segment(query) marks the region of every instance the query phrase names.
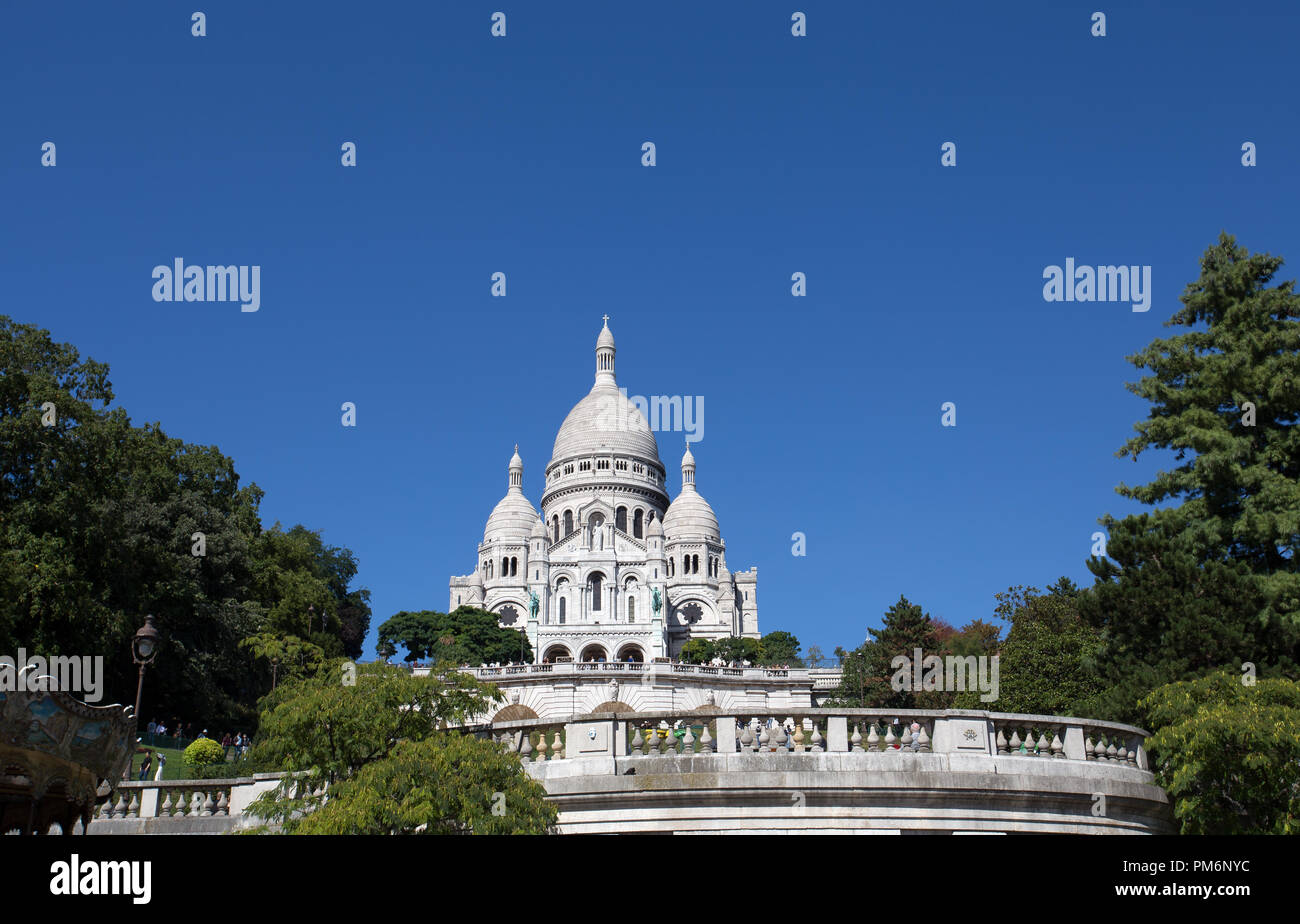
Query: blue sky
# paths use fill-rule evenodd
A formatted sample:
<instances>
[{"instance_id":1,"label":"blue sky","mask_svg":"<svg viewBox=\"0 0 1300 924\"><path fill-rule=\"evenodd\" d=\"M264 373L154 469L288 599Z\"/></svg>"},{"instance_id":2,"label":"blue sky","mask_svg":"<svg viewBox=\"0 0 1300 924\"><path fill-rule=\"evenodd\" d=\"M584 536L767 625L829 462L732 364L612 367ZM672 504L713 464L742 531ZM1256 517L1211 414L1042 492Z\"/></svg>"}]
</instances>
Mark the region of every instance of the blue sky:
<instances>
[{"instance_id":1,"label":"blue sky","mask_svg":"<svg viewBox=\"0 0 1300 924\"><path fill-rule=\"evenodd\" d=\"M468 572L516 441L525 462L525 492L536 504L557 426L590 386L601 314L618 337L618 379L634 394L703 395L706 432L696 451L699 489L718 512L732 569L760 568L760 628L793 630L805 644L854 647L900 593L956 626L991 613L994 593L1016 583L1091 582L1085 564L1098 516L1132 510L1113 487L1144 480L1165 457L1133 463L1113 456L1147 408L1122 387L1137 374L1123 359L1156 337L1221 228L1250 248L1298 258L1294 40L1299 13L1294 3L667 3L262 3L6 4L0 12L1 309L110 364L117 398L137 423L158 420L171 435L222 448L265 492L263 522L303 523L357 552L378 624L397 610L446 607L448 576ZM186 262L261 266L261 308L151 300L153 266ZM1152 266L1153 305L1044 302L1042 270L1065 262ZM659 436L674 494L679 484L680 434ZM207 13L207 37L190 36L191 6ZM808 14L808 37L790 36L792 10ZM507 12L507 37L488 35L493 11ZM1107 12L1107 37L1090 36L1090 14ZM357 403L358 427L340 426L342 402ZM490 297L490 276L507 272L508 296ZM956 402L957 427L940 427L942 402ZM943 142L957 143L957 167L939 166ZM57 167L40 166L42 142L57 143ZM357 167L340 166L342 142L357 143ZM1258 167L1240 165L1242 142L1257 144ZM789 294L794 271L807 273L808 296ZM657 167L639 165L645 140L657 144ZM790 554L794 531L807 534L807 557Z\"/></svg>"}]
</instances>

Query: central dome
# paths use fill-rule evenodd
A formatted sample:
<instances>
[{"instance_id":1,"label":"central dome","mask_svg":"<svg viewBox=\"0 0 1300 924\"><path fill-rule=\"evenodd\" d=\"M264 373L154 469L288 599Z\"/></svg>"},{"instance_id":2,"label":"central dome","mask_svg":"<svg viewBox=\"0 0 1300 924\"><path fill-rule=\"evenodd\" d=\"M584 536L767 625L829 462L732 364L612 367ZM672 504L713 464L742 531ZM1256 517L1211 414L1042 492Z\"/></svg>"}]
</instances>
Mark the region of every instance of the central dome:
<instances>
[{"instance_id":1,"label":"central dome","mask_svg":"<svg viewBox=\"0 0 1300 924\"><path fill-rule=\"evenodd\" d=\"M661 468L656 439L643 413L617 385L615 377L615 342L606 322L598 338L596 350L597 358L595 382L590 392L572 408L559 429L554 445L550 465L569 459L595 455L610 454L634 456Z\"/></svg>"},{"instance_id":2,"label":"central dome","mask_svg":"<svg viewBox=\"0 0 1300 924\"><path fill-rule=\"evenodd\" d=\"M553 447L552 464L569 458L609 453L636 456L649 461L659 462L657 441L642 412L616 386L597 384L567 415L559 430Z\"/></svg>"}]
</instances>

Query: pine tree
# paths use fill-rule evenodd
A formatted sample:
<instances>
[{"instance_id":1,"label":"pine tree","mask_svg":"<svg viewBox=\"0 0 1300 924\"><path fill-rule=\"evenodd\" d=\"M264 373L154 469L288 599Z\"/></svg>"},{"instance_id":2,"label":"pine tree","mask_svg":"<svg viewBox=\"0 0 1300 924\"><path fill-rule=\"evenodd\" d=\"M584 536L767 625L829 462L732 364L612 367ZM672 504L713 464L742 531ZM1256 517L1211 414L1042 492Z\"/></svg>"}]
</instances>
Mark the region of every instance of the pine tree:
<instances>
[{"instance_id":1,"label":"pine tree","mask_svg":"<svg viewBox=\"0 0 1300 924\"><path fill-rule=\"evenodd\" d=\"M1141 486L1119 485L1118 493L1158 509L1118 520L1108 515L1100 521L1110 531L1106 557L1088 561L1099 583L1079 601L1084 614L1105 633L1098 666L1113 686L1108 699L1112 714L1138 720L1137 700L1162 683L1200 676L1225 666L1238 671L1249 661L1261 673L1294 673L1300 654L1300 573L1295 552L1300 541L1300 335L1300 300L1291 281L1269 287L1283 260L1266 254L1250 254L1225 233L1201 258L1201 276L1181 295L1183 306L1166 324L1188 330L1151 344L1128 360L1151 373L1127 387L1153 407L1117 455L1135 459L1154 448L1173 451L1178 464Z\"/></svg>"},{"instance_id":2,"label":"pine tree","mask_svg":"<svg viewBox=\"0 0 1300 924\"><path fill-rule=\"evenodd\" d=\"M886 611L881 629L868 629L870 638L862 646L848 655L844 663L841 687L834 701L835 705L876 707L917 708L937 708L945 705L946 694L894 690L890 681L898 669L893 666L893 659L899 656L914 659L916 649L921 649L923 658L932 655L942 655L934 621L917 605L900 596L899 600Z\"/></svg>"}]
</instances>

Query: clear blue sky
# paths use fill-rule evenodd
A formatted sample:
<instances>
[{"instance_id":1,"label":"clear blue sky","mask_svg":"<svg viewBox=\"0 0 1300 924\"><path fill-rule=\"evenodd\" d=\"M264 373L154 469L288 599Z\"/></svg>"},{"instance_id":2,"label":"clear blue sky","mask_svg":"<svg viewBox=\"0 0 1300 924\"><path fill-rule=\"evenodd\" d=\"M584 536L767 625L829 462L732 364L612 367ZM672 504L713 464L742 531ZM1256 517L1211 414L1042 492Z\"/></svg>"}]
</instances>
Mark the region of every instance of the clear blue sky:
<instances>
[{"instance_id":1,"label":"clear blue sky","mask_svg":"<svg viewBox=\"0 0 1300 924\"><path fill-rule=\"evenodd\" d=\"M696 446L699 488L720 516L731 568L760 567L760 627L793 630L805 644L855 646L901 593L954 625L991 614L994 593L1014 583L1091 582L1085 564L1098 515L1133 510L1113 490L1154 470L1113 456L1147 409L1122 387L1137 374L1123 359L1160 334L1203 250L1225 228L1247 247L1297 259L1296 3L610 3L196 3L7 3L0 11L0 273L5 311L110 364L118 399L137 423L158 420L171 435L222 448L265 492L263 522L303 523L357 552L378 623L400 609L446 608L448 576L472 570L485 518L506 489L506 465L516 441L525 461L525 493L536 504L557 426L592 383L594 342L605 312L618 339L618 376L633 394L704 395L705 439ZM1045 303L1042 270L1065 261L1152 265L1154 300L1147 314L1116 303ZM151 269L179 257L194 263L261 265L261 307L152 301ZM659 442L676 493L681 441L668 433ZM207 12L207 38L190 36L191 8ZM808 13L808 37L790 36L791 10ZM507 12L507 38L488 35L492 11ZM1107 37L1091 37L1089 15L1107 11ZM808 273L808 297L790 296L792 272ZM57 143L57 168L39 166L42 142ZM489 296L494 271L508 273L507 298ZM358 167L339 165L342 142L358 144ZM942 402L957 403L958 427L940 427ZM639 166L644 140L658 145L658 167ZM958 144L957 167L939 166L942 142ZM342 402L357 403L358 427L340 426ZM1258 167L1240 166L1242 142L1258 145ZM807 557L791 556L792 532L807 533Z\"/></svg>"}]
</instances>

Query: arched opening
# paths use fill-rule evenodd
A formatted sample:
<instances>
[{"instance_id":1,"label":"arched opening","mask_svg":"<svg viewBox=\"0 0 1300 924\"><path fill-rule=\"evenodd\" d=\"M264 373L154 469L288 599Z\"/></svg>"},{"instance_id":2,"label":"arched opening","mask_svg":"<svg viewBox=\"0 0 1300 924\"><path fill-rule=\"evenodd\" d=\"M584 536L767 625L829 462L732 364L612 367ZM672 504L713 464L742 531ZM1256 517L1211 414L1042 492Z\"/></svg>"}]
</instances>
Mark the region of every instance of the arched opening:
<instances>
[{"instance_id":1,"label":"arched opening","mask_svg":"<svg viewBox=\"0 0 1300 924\"><path fill-rule=\"evenodd\" d=\"M493 723L517 720L532 719L538 719L539 717L537 713L529 707L521 704L513 704L503 708L492 717L491 722Z\"/></svg>"},{"instance_id":2,"label":"arched opening","mask_svg":"<svg viewBox=\"0 0 1300 924\"><path fill-rule=\"evenodd\" d=\"M566 510L564 513L564 536L567 537L573 533L573 516L571 510Z\"/></svg>"},{"instance_id":3,"label":"arched opening","mask_svg":"<svg viewBox=\"0 0 1300 924\"><path fill-rule=\"evenodd\" d=\"M603 575L599 572L592 574L589 578L588 585L591 597L591 608L593 613L601 612L602 608L603 584Z\"/></svg>"},{"instance_id":4,"label":"arched opening","mask_svg":"<svg viewBox=\"0 0 1300 924\"><path fill-rule=\"evenodd\" d=\"M557 542L561 539L560 528L560 523L558 515L553 515L552 522L553 520L553 542Z\"/></svg>"},{"instance_id":5,"label":"arched opening","mask_svg":"<svg viewBox=\"0 0 1300 924\"><path fill-rule=\"evenodd\" d=\"M608 659L608 654L605 648L599 644L590 644L583 649L581 654L579 660L583 662L606 662Z\"/></svg>"},{"instance_id":6,"label":"arched opening","mask_svg":"<svg viewBox=\"0 0 1300 924\"><path fill-rule=\"evenodd\" d=\"M572 661L572 655L570 650L564 645L557 644L549 646L546 650L542 658L542 663L556 663L560 661Z\"/></svg>"},{"instance_id":7,"label":"arched opening","mask_svg":"<svg viewBox=\"0 0 1300 924\"><path fill-rule=\"evenodd\" d=\"M627 533L627 508L622 506L617 508L615 518L615 527L620 531Z\"/></svg>"},{"instance_id":8,"label":"arched opening","mask_svg":"<svg viewBox=\"0 0 1300 924\"><path fill-rule=\"evenodd\" d=\"M636 712L632 706L624 702L615 700L602 703L593 708L589 714L601 714L624 713Z\"/></svg>"},{"instance_id":9,"label":"arched opening","mask_svg":"<svg viewBox=\"0 0 1300 924\"><path fill-rule=\"evenodd\" d=\"M644 524L643 511L639 508L635 510L633 517L633 533L634 538L643 538L643 530Z\"/></svg>"},{"instance_id":10,"label":"arched opening","mask_svg":"<svg viewBox=\"0 0 1300 924\"><path fill-rule=\"evenodd\" d=\"M644 653L640 646L635 644L626 644L618 650L617 660L620 662L644 663Z\"/></svg>"},{"instance_id":11,"label":"arched opening","mask_svg":"<svg viewBox=\"0 0 1300 924\"><path fill-rule=\"evenodd\" d=\"M636 618L636 597L630 594L627 599L627 604L628 622L631 623L635 622Z\"/></svg>"},{"instance_id":12,"label":"arched opening","mask_svg":"<svg viewBox=\"0 0 1300 924\"><path fill-rule=\"evenodd\" d=\"M567 615L567 598L569 587L569 583L566 578L562 577L557 580L555 587L555 594L557 601L558 624L565 624Z\"/></svg>"}]
</instances>

